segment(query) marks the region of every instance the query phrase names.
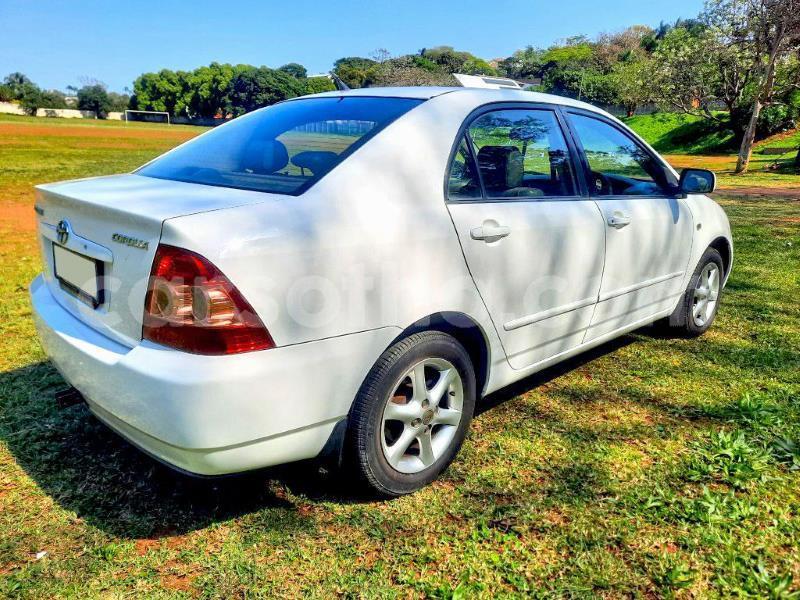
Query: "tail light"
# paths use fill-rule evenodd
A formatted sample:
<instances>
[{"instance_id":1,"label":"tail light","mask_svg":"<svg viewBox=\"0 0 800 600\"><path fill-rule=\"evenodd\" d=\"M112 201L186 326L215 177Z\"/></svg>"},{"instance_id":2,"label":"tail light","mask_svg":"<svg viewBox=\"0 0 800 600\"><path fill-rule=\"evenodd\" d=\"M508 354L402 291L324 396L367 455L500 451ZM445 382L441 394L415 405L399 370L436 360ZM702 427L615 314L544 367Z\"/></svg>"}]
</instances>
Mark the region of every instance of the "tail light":
<instances>
[{"instance_id":1,"label":"tail light","mask_svg":"<svg viewBox=\"0 0 800 600\"><path fill-rule=\"evenodd\" d=\"M212 264L200 255L187 250L162 244L157 249L150 277L145 301L143 338L161 344L192 353L208 355L225 355L274 348L274 343L269 333L251 307L234 285Z\"/></svg>"}]
</instances>

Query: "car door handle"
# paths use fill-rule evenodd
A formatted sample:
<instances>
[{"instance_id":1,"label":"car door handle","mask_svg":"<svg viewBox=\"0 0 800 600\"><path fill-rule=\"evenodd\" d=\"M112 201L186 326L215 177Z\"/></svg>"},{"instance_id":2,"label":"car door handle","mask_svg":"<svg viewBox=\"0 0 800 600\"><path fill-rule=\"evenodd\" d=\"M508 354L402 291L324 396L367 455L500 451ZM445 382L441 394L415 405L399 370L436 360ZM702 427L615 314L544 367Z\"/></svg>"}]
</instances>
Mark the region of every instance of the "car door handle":
<instances>
[{"instance_id":1,"label":"car door handle","mask_svg":"<svg viewBox=\"0 0 800 600\"><path fill-rule=\"evenodd\" d=\"M482 226L471 229L470 234L471 238L475 240L482 240L488 243L494 242L507 236L511 233L510 227L500 225L490 221L491 222L485 222Z\"/></svg>"},{"instance_id":2,"label":"car door handle","mask_svg":"<svg viewBox=\"0 0 800 600\"><path fill-rule=\"evenodd\" d=\"M609 226L617 229L621 229L625 227L630 224L632 220L630 216L618 211L615 211L613 215L608 218L607 222Z\"/></svg>"}]
</instances>

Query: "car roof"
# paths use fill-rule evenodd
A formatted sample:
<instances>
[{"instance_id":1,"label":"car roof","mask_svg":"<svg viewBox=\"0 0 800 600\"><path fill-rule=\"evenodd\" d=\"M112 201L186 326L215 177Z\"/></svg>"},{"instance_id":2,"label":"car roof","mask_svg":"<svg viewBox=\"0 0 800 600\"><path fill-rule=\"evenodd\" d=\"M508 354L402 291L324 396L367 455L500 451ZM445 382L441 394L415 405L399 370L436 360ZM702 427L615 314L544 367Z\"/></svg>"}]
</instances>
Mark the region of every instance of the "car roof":
<instances>
[{"instance_id":1,"label":"car roof","mask_svg":"<svg viewBox=\"0 0 800 600\"><path fill-rule=\"evenodd\" d=\"M463 87L446 87L421 86L417 87L375 87L325 92L306 97L385 97L419 99L426 100L447 94L471 95L476 105L492 102L534 102L576 107L604 114L602 110L587 103L561 96L530 91L510 89L498 89Z\"/></svg>"},{"instance_id":2,"label":"car roof","mask_svg":"<svg viewBox=\"0 0 800 600\"><path fill-rule=\"evenodd\" d=\"M409 98L414 99L428 99L463 88L449 87L421 86L413 87L374 87L332 91L315 94L312 97L341 97L356 96L379 97Z\"/></svg>"}]
</instances>

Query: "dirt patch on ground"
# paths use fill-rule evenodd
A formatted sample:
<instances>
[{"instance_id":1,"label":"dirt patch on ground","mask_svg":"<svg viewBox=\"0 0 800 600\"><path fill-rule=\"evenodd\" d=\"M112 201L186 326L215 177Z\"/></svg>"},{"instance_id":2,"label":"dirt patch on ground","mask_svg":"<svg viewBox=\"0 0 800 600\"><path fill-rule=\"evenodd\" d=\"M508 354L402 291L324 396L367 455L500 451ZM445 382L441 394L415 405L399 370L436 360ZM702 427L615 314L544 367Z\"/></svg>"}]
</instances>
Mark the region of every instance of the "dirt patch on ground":
<instances>
[{"instance_id":1,"label":"dirt patch on ground","mask_svg":"<svg viewBox=\"0 0 800 600\"><path fill-rule=\"evenodd\" d=\"M33 184L12 184L10 185L0 185L0 212L5 211L6 204L10 203L19 202L27 203L33 201L34 195Z\"/></svg>"},{"instance_id":2,"label":"dirt patch on ground","mask_svg":"<svg viewBox=\"0 0 800 600\"><path fill-rule=\"evenodd\" d=\"M92 138L116 138L123 137L133 139L160 139L183 140L189 139L198 135L199 131L179 128L171 129L156 129L111 127L66 126L62 125L54 126L7 123L0 123L0 136L29 137L69 137ZM119 131L124 130L124 135Z\"/></svg>"},{"instance_id":3,"label":"dirt patch on ground","mask_svg":"<svg viewBox=\"0 0 800 600\"><path fill-rule=\"evenodd\" d=\"M664 157L672 166L680 168L697 167L714 169L715 170L721 170L735 166L735 159L727 155L719 155L715 156L707 155L665 155Z\"/></svg>"},{"instance_id":4,"label":"dirt patch on ground","mask_svg":"<svg viewBox=\"0 0 800 600\"><path fill-rule=\"evenodd\" d=\"M5 202L0 205L0 229L13 229L17 231L34 231L36 227L35 213L31 204L27 204L12 202Z\"/></svg>"}]
</instances>

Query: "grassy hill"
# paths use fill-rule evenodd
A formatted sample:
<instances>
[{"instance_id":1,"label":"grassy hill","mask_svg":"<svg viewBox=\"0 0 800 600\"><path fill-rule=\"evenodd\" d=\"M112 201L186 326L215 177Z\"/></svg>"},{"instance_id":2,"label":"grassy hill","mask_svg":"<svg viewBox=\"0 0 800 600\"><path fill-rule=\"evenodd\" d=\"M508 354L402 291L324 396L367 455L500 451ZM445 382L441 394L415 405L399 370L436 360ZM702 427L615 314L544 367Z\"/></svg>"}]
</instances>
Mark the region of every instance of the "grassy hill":
<instances>
[{"instance_id":1,"label":"grassy hill","mask_svg":"<svg viewBox=\"0 0 800 600\"><path fill-rule=\"evenodd\" d=\"M625 119L626 124L639 134L659 152L673 154L725 154L735 151L735 142L733 132L717 123L692 115L668 113L656 113L648 115L640 115Z\"/></svg>"},{"instance_id":2,"label":"grassy hill","mask_svg":"<svg viewBox=\"0 0 800 600\"><path fill-rule=\"evenodd\" d=\"M669 113L655 113L650 115L641 115L626 119L625 122L657 150L666 154L730 154L738 151L738 145L731 130L721 125L693 115ZM797 148L800 144L800 129L774 135L757 143L754 151L758 153L765 148L780 147L790 147Z\"/></svg>"},{"instance_id":3,"label":"grassy hill","mask_svg":"<svg viewBox=\"0 0 800 600\"><path fill-rule=\"evenodd\" d=\"M797 149L800 144L800 128L791 131L779 133L764 140L756 144L756 153L766 148L789 147Z\"/></svg>"}]
</instances>

